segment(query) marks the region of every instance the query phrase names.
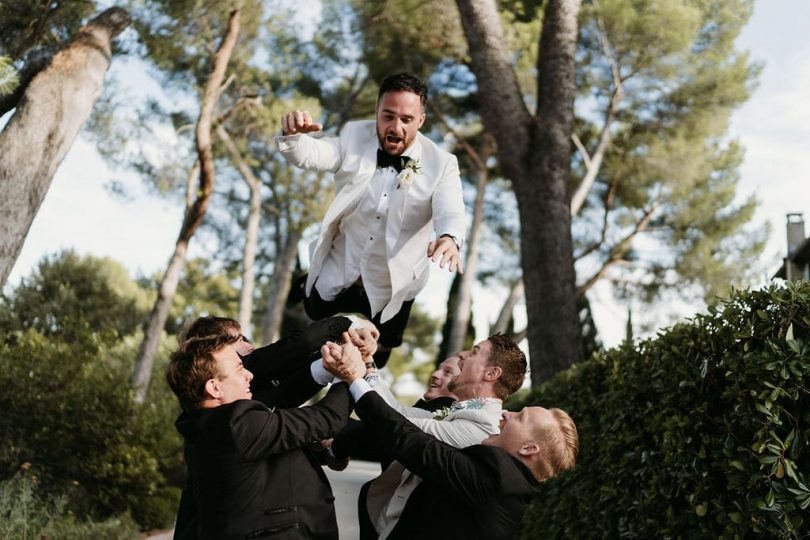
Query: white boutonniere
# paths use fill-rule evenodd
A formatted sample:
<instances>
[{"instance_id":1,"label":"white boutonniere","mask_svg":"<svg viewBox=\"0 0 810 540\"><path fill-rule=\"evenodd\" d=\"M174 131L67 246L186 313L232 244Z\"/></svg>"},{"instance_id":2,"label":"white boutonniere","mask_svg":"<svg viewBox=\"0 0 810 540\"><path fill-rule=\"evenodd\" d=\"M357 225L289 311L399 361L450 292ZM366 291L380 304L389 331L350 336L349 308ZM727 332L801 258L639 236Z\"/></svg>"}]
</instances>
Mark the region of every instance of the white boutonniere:
<instances>
[{"instance_id":1,"label":"white boutonniere","mask_svg":"<svg viewBox=\"0 0 810 540\"><path fill-rule=\"evenodd\" d=\"M420 160L410 159L403 167L397 178L397 190L401 187L408 187L414 179L416 175L421 173L421 169L419 161Z\"/></svg>"},{"instance_id":2,"label":"white boutonniere","mask_svg":"<svg viewBox=\"0 0 810 540\"><path fill-rule=\"evenodd\" d=\"M436 410L434 414L433 420L442 420L447 417L450 413L451 409L447 407L444 407L444 408Z\"/></svg>"}]
</instances>

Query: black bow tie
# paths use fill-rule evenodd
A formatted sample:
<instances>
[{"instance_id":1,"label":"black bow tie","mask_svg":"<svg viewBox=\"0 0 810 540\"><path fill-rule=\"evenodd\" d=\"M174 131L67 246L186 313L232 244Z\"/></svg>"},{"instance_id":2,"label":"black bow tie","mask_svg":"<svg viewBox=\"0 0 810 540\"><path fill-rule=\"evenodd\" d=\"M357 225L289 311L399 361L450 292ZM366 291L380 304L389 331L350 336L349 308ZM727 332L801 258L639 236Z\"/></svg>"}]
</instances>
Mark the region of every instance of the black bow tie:
<instances>
[{"instance_id":1,"label":"black bow tie","mask_svg":"<svg viewBox=\"0 0 810 540\"><path fill-rule=\"evenodd\" d=\"M397 172L401 172L402 170L412 159L408 156L393 156L381 149L377 149L377 167L380 168L393 167Z\"/></svg>"}]
</instances>

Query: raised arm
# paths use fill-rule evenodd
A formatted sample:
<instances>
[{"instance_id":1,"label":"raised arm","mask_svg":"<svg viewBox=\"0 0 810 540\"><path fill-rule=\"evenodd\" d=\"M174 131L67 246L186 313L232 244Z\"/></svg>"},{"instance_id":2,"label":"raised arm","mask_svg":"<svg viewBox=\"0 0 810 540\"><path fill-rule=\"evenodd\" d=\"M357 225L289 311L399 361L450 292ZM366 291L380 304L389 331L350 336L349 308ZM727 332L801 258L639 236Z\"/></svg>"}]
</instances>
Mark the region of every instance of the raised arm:
<instances>
[{"instance_id":1,"label":"raised arm","mask_svg":"<svg viewBox=\"0 0 810 540\"><path fill-rule=\"evenodd\" d=\"M279 453L304 446L312 441L331 437L345 425L351 411L351 400L346 384L340 383L332 386L326 396L316 404L308 407L279 410L273 411L260 406L254 402L246 402L231 421L231 430L236 446L245 459L252 460L261 459L268 455Z\"/></svg>"},{"instance_id":2,"label":"raised arm","mask_svg":"<svg viewBox=\"0 0 810 540\"><path fill-rule=\"evenodd\" d=\"M460 450L425 433L390 407L375 392L366 392L357 402L355 409L363 422L375 433L378 444L391 449L392 456L403 464L407 469L423 478L428 478L445 486L455 494L468 501L479 502L491 495L498 487L499 482L497 468L487 466L487 462L475 459Z\"/></svg>"},{"instance_id":3,"label":"raised arm","mask_svg":"<svg viewBox=\"0 0 810 540\"><path fill-rule=\"evenodd\" d=\"M326 137L319 139L312 138L307 134L322 130L322 124L314 123L308 111L293 111L281 118L282 134L275 139L278 148L284 158L290 163L300 168L323 171L335 172L341 164L340 139L336 137Z\"/></svg>"},{"instance_id":4,"label":"raised arm","mask_svg":"<svg viewBox=\"0 0 810 540\"><path fill-rule=\"evenodd\" d=\"M346 317L337 316L323 319L312 323L271 344L256 349L250 354L243 358L243 363L254 375L254 386L260 386L275 380L290 376L306 366L313 357L318 354L321 346L328 341L337 341L353 322Z\"/></svg>"}]
</instances>

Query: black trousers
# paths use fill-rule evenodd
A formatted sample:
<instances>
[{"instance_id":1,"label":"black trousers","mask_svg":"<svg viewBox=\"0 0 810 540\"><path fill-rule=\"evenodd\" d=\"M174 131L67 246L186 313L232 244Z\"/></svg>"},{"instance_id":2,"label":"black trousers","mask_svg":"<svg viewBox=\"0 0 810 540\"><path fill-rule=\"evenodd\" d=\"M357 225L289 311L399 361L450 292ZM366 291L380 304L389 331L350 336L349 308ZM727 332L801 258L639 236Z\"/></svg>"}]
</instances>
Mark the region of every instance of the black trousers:
<instances>
[{"instance_id":1,"label":"black trousers","mask_svg":"<svg viewBox=\"0 0 810 540\"><path fill-rule=\"evenodd\" d=\"M367 508L367 496L371 482L371 480L362 485L358 499L358 523L360 531L359 540L377 540L379 536L370 519Z\"/></svg>"},{"instance_id":2,"label":"black trousers","mask_svg":"<svg viewBox=\"0 0 810 540\"><path fill-rule=\"evenodd\" d=\"M317 320L340 313L358 313L367 317L373 322L380 332L378 343L390 349L402 344L403 336L414 300L403 302L401 309L394 317L384 323L380 322L381 312L374 317L371 316L371 308L364 287L354 284L339 293L332 301L326 301L321 298L315 286L313 286L310 296L304 298L304 307L307 314L312 320ZM378 351L374 356L375 363L381 368L386 364L390 355L390 351ZM303 287L308 276L304 275L295 285Z\"/></svg>"}]
</instances>

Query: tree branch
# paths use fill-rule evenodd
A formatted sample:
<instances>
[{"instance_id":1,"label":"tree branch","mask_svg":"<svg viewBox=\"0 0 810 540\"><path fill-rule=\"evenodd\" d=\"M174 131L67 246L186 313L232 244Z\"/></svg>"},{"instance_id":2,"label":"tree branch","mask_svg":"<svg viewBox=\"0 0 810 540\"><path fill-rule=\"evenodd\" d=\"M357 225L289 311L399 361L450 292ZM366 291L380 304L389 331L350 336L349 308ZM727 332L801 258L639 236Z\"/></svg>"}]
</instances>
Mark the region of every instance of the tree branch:
<instances>
[{"instance_id":1,"label":"tree branch","mask_svg":"<svg viewBox=\"0 0 810 540\"><path fill-rule=\"evenodd\" d=\"M613 82L613 89L608 106L605 112L603 124L596 149L586 164L586 173L571 200L571 216L577 215L587 197L599 172L606 151L611 141L610 129L618 111L618 106L623 94L623 84L620 75L620 66L614 55L610 44L600 22L596 20L600 30L600 44L610 66ZM577 148L581 148L581 141ZM579 139L574 140L575 145Z\"/></svg>"},{"instance_id":2,"label":"tree branch","mask_svg":"<svg viewBox=\"0 0 810 540\"><path fill-rule=\"evenodd\" d=\"M609 213L614 201L618 183L612 180L608 192L606 196L604 205L605 209L601 233L599 241L594 243L579 254L574 256L574 260L576 261L588 255L598 249L606 241L606 235L609 224Z\"/></svg>"},{"instance_id":3,"label":"tree branch","mask_svg":"<svg viewBox=\"0 0 810 540\"><path fill-rule=\"evenodd\" d=\"M633 239L640 233L645 231L655 211L660 204L656 199L652 205L642 216L632 231L616 244L610 251L608 258L598 270L579 287L577 289L577 298L581 298L605 273L608 269L619 261L628 250Z\"/></svg>"},{"instance_id":4,"label":"tree branch","mask_svg":"<svg viewBox=\"0 0 810 540\"><path fill-rule=\"evenodd\" d=\"M485 170L488 168L486 164L481 158L476 150L462 137L458 133L449 123L446 118L439 109L431 101L429 107L433 115L439 119L439 120L455 138L457 142L461 147L473 161L479 170Z\"/></svg>"},{"instance_id":5,"label":"tree branch","mask_svg":"<svg viewBox=\"0 0 810 540\"><path fill-rule=\"evenodd\" d=\"M227 66L238 37L240 26L240 13L239 9L233 9L230 15L227 32L214 56L212 70L205 87L203 95L200 115L195 132L196 144L200 166L200 183L197 198L185 216L178 240L188 241L201 223L212 195L215 175L213 159L212 140L211 136L213 113L226 71Z\"/></svg>"}]
</instances>

